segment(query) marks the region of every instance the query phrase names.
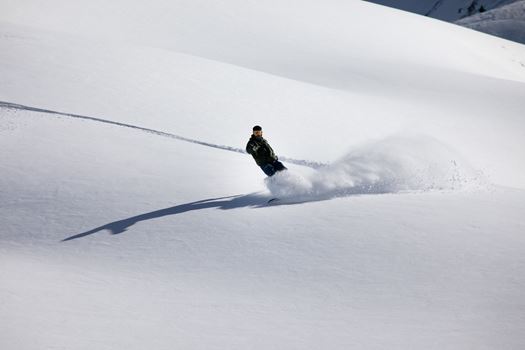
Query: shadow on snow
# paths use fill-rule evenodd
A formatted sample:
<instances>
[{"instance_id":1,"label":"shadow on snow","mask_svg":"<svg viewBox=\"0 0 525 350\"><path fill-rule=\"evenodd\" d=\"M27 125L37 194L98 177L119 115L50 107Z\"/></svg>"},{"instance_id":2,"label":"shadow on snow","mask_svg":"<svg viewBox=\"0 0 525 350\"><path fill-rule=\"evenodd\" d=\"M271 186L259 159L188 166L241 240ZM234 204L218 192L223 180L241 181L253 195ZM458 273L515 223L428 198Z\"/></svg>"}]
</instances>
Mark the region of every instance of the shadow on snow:
<instances>
[{"instance_id":1,"label":"shadow on snow","mask_svg":"<svg viewBox=\"0 0 525 350\"><path fill-rule=\"evenodd\" d=\"M68 237L62 240L62 242L84 237L90 235L94 234L100 231L107 230L112 234L119 234L126 231L132 226L138 222L155 219L161 217L180 214L191 211L214 208L225 210L247 207L265 207L269 198L265 196L254 193L253 194L229 196L202 200L183 204L146 213L120 220L109 223L91 230Z\"/></svg>"}]
</instances>

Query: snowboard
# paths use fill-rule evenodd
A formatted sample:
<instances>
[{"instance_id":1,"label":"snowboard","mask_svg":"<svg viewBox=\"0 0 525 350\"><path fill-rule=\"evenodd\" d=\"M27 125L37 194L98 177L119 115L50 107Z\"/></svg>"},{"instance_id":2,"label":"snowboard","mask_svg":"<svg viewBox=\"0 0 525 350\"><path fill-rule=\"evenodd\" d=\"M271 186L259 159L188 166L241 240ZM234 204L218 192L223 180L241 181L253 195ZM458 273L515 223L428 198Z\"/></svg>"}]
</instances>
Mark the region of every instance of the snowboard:
<instances>
[{"instance_id":1,"label":"snowboard","mask_svg":"<svg viewBox=\"0 0 525 350\"><path fill-rule=\"evenodd\" d=\"M268 200L267 203L268 205L273 204L279 201L281 199L277 198L272 198Z\"/></svg>"}]
</instances>

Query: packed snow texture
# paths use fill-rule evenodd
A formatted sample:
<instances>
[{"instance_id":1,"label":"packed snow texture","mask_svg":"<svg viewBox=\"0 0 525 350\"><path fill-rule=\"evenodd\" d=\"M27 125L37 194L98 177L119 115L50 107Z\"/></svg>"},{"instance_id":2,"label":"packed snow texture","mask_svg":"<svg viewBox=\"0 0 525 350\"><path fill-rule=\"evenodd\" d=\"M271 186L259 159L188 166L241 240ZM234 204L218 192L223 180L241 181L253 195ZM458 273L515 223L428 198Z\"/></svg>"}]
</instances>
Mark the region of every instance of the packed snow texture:
<instances>
[{"instance_id":1,"label":"packed snow texture","mask_svg":"<svg viewBox=\"0 0 525 350\"><path fill-rule=\"evenodd\" d=\"M525 44L525 0L521 0L511 4L465 18L458 21L455 23L463 26L489 34L510 40Z\"/></svg>"},{"instance_id":2,"label":"packed snow texture","mask_svg":"<svg viewBox=\"0 0 525 350\"><path fill-rule=\"evenodd\" d=\"M331 164L303 175L293 171L278 172L275 176L265 179L266 186L274 197L296 200L310 200L331 198L357 194L386 193L394 193L404 191L459 190L485 188L488 184L482 173L473 169L463 157L442 143L430 137L423 135L396 135L383 139L369 142L355 147L342 157Z\"/></svg>"}]
</instances>

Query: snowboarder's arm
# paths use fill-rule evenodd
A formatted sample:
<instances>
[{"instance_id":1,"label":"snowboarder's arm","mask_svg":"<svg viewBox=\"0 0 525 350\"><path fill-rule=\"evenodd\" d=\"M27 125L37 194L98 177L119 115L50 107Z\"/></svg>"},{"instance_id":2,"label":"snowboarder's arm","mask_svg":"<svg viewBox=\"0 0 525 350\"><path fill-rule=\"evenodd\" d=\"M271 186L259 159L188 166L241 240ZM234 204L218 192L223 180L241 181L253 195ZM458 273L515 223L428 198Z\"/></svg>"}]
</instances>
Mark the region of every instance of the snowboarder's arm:
<instances>
[{"instance_id":1,"label":"snowboarder's arm","mask_svg":"<svg viewBox=\"0 0 525 350\"><path fill-rule=\"evenodd\" d=\"M247 153L251 154L255 154L260 147L260 146L251 142L248 142L246 149Z\"/></svg>"}]
</instances>

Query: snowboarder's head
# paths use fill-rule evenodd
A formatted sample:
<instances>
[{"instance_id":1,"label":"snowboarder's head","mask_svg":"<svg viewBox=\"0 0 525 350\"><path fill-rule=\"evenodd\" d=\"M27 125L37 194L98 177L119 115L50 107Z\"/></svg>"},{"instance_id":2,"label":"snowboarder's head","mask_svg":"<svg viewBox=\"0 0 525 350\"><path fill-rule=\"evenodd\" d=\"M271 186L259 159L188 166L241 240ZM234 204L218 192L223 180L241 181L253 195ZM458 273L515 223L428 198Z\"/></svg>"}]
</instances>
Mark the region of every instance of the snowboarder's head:
<instances>
[{"instance_id":1,"label":"snowboarder's head","mask_svg":"<svg viewBox=\"0 0 525 350\"><path fill-rule=\"evenodd\" d=\"M262 127L258 125L257 125L253 127L252 132L253 130L253 135L256 137L262 137L263 133L262 131Z\"/></svg>"}]
</instances>

